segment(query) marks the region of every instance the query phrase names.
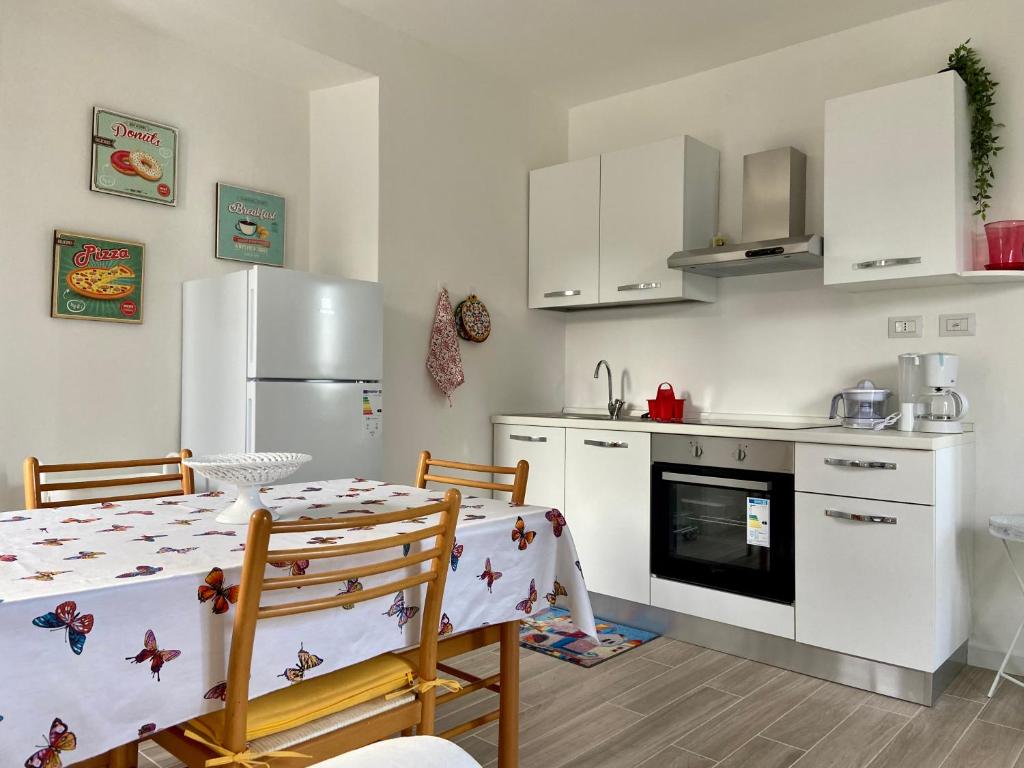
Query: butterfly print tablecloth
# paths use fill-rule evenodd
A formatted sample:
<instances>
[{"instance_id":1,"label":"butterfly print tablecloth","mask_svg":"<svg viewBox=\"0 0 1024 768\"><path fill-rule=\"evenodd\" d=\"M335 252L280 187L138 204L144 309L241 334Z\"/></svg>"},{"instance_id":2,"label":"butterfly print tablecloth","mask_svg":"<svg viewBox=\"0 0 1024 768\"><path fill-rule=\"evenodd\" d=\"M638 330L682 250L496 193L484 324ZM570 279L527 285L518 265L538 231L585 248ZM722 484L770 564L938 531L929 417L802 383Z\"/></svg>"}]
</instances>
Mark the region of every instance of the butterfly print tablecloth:
<instances>
[{"instance_id":1,"label":"butterfly print tablecloth","mask_svg":"<svg viewBox=\"0 0 1024 768\"><path fill-rule=\"evenodd\" d=\"M229 641L247 527L215 522L216 514L234 499L231 494L213 494L0 513L0 766L70 764L222 706ZM571 609L576 623L587 634L597 633L571 533L559 511L533 506L514 507L504 501L465 496L451 556L439 633L446 634L525 617L559 601ZM417 642L423 587L340 609L260 621L255 641L251 695L256 696ZM263 488L263 501L287 519L357 515L400 509L441 500L441 493L357 478ZM271 548L358 541L406 531L425 519L313 536L307 533L274 536ZM275 573L336 569L337 559L272 563ZM341 585L341 591L370 588L394 577L383 575ZM338 585L302 588L309 597L338 593ZM265 594L264 604L296 598L289 590Z\"/></svg>"}]
</instances>

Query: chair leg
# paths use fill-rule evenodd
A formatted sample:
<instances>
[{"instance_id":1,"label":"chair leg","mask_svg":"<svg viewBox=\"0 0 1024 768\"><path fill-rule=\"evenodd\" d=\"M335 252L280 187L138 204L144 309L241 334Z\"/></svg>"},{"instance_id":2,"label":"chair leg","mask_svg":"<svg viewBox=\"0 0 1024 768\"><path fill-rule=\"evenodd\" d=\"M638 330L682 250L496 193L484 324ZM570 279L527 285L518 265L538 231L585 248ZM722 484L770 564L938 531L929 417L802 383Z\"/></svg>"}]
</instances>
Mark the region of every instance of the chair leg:
<instances>
[{"instance_id":1,"label":"chair leg","mask_svg":"<svg viewBox=\"0 0 1024 768\"><path fill-rule=\"evenodd\" d=\"M134 742L116 748L109 753L109 768L138 768L138 744Z\"/></svg>"},{"instance_id":2,"label":"chair leg","mask_svg":"<svg viewBox=\"0 0 1024 768\"><path fill-rule=\"evenodd\" d=\"M1021 684L1005 675L1005 669L1016 645L1024 628L1024 620L1022 620L1005 655L988 692L988 697L991 698L994 694L1001 679L1005 677L1011 681L1019 684ZM1002 539L1003 544L1012 570L1017 580L1021 590L1024 594L1024 580L1019 573L1006 539Z\"/></svg>"},{"instance_id":3,"label":"chair leg","mask_svg":"<svg viewBox=\"0 0 1024 768\"><path fill-rule=\"evenodd\" d=\"M503 623L500 628L500 677L499 706L500 710L498 744L498 768L518 768L519 694L519 636L520 624L518 620Z\"/></svg>"}]
</instances>

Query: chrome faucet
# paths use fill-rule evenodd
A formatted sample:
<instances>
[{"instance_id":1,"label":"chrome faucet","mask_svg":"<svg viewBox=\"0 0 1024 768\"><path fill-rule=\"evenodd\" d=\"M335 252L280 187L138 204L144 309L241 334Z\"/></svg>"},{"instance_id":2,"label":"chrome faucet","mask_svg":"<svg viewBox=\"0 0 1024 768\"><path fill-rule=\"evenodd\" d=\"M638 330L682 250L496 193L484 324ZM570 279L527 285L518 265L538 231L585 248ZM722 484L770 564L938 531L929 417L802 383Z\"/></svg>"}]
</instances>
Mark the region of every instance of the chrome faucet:
<instances>
[{"instance_id":1,"label":"chrome faucet","mask_svg":"<svg viewBox=\"0 0 1024 768\"><path fill-rule=\"evenodd\" d=\"M608 401L607 406L609 413L610 419L617 420L621 418L621 412L625 404L624 400L613 397L612 373L609 365L607 361L603 359L597 363L594 371L593 378L598 380L602 364L607 372L608 384Z\"/></svg>"}]
</instances>

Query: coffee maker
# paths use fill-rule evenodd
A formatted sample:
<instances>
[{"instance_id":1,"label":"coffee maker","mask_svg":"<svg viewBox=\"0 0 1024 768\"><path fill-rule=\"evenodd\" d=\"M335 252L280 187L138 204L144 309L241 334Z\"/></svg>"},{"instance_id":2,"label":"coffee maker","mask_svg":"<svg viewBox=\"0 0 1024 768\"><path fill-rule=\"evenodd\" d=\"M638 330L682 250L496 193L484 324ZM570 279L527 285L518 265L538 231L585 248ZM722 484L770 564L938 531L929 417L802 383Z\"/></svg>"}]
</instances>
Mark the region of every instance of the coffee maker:
<instances>
[{"instance_id":1,"label":"coffee maker","mask_svg":"<svg viewBox=\"0 0 1024 768\"><path fill-rule=\"evenodd\" d=\"M900 430L939 433L961 433L963 429L962 420L967 413L969 405L966 396L955 388L958 380L959 355L947 353L908 353L899 355L899 376Z\"/></svg>"}]
</instances>

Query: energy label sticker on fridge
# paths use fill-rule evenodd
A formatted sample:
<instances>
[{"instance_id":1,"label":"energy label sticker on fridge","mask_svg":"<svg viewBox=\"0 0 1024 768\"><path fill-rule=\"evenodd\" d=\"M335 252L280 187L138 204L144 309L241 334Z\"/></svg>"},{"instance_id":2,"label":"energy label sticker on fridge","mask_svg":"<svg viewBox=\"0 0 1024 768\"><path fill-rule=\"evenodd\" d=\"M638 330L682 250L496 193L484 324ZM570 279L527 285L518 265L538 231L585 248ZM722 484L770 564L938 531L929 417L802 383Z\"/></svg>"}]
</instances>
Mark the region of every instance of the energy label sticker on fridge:
<instances>
[{"instance_id":1,"label":"energy label sticker on fridge","mask_svg":"<svg viewBox=\"0 0 1024 768\"><path fill-rule=\"evenodd\" d=\"M763 498L747 497L747 536L746 540L748 545L770 547L770 500Z\"/></svg>"},{"instance_id":2,"label":"energy label sticker on fridge","mask_svg":"<svg viewBox=\"0 0 1024 768\"><path fill-rule=\"evenodd\" d=\"M364 430L372 437L376 437L380 433L382 414L382 389L364 389L362 392L362 417Z\"/></svg>"}]
</instances>

